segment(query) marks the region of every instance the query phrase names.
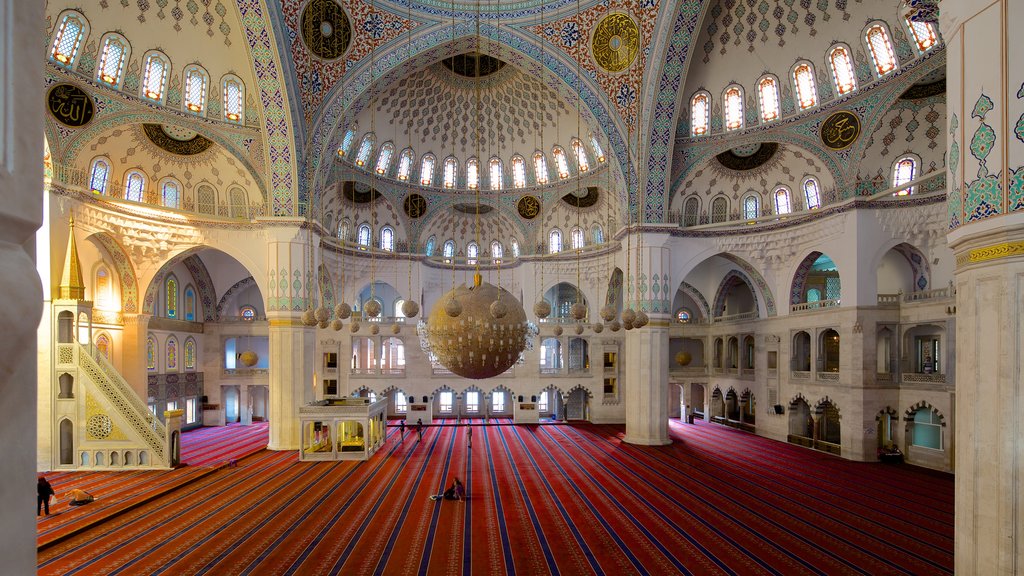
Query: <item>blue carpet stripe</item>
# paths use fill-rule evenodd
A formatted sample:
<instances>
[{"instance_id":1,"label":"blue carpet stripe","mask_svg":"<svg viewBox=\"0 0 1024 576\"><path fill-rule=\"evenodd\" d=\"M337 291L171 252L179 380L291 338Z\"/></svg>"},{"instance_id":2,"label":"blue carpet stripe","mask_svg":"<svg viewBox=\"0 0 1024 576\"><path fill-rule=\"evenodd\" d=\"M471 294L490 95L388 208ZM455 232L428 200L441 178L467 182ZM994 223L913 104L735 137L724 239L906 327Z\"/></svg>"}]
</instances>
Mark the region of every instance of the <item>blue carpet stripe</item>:
<instances>
[{"instance_id":1,"label":"blue carpet stripe","mask_svg":"<svg viewBox=\"0 0 1024 576\"><path fill-rule=\"evenodd\" d=\"M505 564L506 574L510 576L515 576L516 572L509 539L507 526L500 494L494 463L493 453L490 446L490 435L485 433L484 438L491 484L491 490L494 498L499 531Z\"/></svg>"},{"instance_id":2,"label":"blue carpet stripe","mask_svg":"<svg viewBox=\"0 0 1024 576\"><path fill-rule=\"evenodd\" d=\"M470 445L467 449L464 473L467 496L467 500L464 510L463 556L462 566L463 574L471 574L472 570L472 537L473 533L472 514L471 515L472 507L468 500L469 496L469 492L472 486L472 450Z\"/></svg>"},{"instance_id":3,"label":"blue carpet stripe","mask_svg":"<svg viewBox=\"0 0 1024 576\"><path fill-rule=\"evenodd\" d=\"M591 567L599 576L605 574L589 546L578 530L576 524L566 510L561 500L547 478L544 474L538 474L539 479L541 480L550 496L552 501L575 538L577 545L581 548ZM527 448L526 444L522 437L521 428L517 427L512 429L524 452L528 457L535 470L539 470L540 466L534 457L533 452ZM534 431L528 428L532 437L536 434Z\"/></svg>"}]
</instances>

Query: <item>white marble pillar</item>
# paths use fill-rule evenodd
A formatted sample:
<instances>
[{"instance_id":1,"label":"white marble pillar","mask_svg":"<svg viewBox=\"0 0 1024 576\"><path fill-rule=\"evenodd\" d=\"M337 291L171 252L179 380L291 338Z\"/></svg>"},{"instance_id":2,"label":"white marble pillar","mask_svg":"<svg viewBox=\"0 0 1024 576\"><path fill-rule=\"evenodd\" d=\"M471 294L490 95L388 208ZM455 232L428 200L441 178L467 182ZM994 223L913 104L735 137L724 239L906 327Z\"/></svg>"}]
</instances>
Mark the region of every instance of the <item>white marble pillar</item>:
<instances>
[{"instance_id":1,"label":"white marble pillar","mask_svg":"<svg viewBox=\"0 0 1024 576\"><path fill-rule=\"evenodd\" d=\"M641 266L638 275L634 256L632 278L625 279L639 295L640 304L651 320L645 327L628 331L625 338L625 370L623 374L624 385L621 392L625 403L626 429L625 441L633 444L662 445L671 443L668 432L669 372L670 355L669 336L671 296L669 289L670 252L665 245L669 235L646 233L643 238L643 246L640 250ZM629 305L636 307L636 300L630 300ZM633 246L637 245L638 239L634 238Z\"/></svg>"},{"instance_id":2,"label":"white marble pillar","mask_svg":"<svg viewBox=\"0 0 1024 576\"><path fill-rule=\"evenodd\" d=\"M947 47L948 170L947 174L949 231L947 238L956 260L956 398L954 446L946 447L955 454L955 570L957 574L1014 574L1024 572L1024 428L1024 381L1020 367L1024 359L1024 128L1024 52L1017 37L1024 26L1024 3L1019 0L948 0L941 3L941 28Z\"/></svg>"},{"instance_id":3,"label":"white marble pillar","mask_svg":"<svg viewBox=\"0 0 1024 576\"><path fill-rule=\"evenodd\" d=\"M148 402L148 376L146 350L148 331L148 325L151 318L150 314L138 313L140 314L124 314L123 345L121 374L132 388L144 402Z\"/></svg>"},{"instance_id":4,"label":"white marble pillar","mask_svg":"<svg viewBox=\"0 0 1024 576\"><path fill-rule=\"evenodd\" d=\"M270 371L268 408L270 427L269 448L273 450L296 450L300 448L301 438L298 411L299 407L313 401L313 355L315 343L315 329L302 325L299 316L294 314L268 312L269 330ZM248 408L247 404L239 407L244 415Z\"/></svg>"},{"instance_id":5,"label":"white marble pillar","mask_svg":"<svg viewBox=\"0 0 1024 576\"><path fill-rule=\"evenodd\" d=\"M36 566L36 531L35 508L31 495L36 481L36 441L37 331L42 313L43 293L34 258L34 234L42 223L43 195L43 70L40 47L45 45L43 34L44 3L18 0L0 0L0 37L4 43L0 60L0 188L3 192L3 201L0 205L0 268L3 272L4 296L0 302L0 429L0 500L5 505L0 518L0 556L3 560L2 572L12 574L34 574Z\"/></svg>"},{"instance_id":6,"label":"white marble pillar","mask_svg":"<svg viewBox=\"0 0 1024 576\"><path fill-rule=\"evenodd\" d=\"M251 396L248 384L244 384L239 387L240 422L243 425L252 425L252 411L250 408Z\"/></svg>"}]
</instances>

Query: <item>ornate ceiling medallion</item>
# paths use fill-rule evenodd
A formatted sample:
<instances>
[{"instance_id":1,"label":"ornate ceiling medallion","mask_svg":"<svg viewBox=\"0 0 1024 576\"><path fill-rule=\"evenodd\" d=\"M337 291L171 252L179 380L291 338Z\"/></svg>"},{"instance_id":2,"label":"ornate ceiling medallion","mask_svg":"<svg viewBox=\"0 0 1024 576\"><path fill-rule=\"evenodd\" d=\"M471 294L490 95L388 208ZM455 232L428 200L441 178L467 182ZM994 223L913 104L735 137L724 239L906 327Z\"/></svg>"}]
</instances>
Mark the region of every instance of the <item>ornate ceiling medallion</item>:
<instances>
[{"instance_id":1,"label":"ornate ceiling medallion","mask_svg":"<svg viewBox=\"0 0 1024 576\"><path fill-rule=\"evenodd\" d=\"M617 12L606 15L595 27L592 39L592 50L596 63L607 72L614 73L625 71L635 61L640 49L640 31L638 25L628 14Z\"/></svg>"},{"instance_id":2,"label":"ornate ceiling medallion","mask_svg":"<svg viewBox=\"0 0 1024 576\"><path fill-rule=\"evenodd\" d=\"M196 155L206 151L213 145L212 141L193 131L175 126L171 126L147 123L143 125L144 133L151 142L160 148L175 155L186 156Z\"/></svg>"},{"instance_id":3,"label":"ornate ceiling medallion","mask_svg":"<svg viewBox=\"0 0 1024 576\"><path fill-rule=\"evenodd\" d=\"M310 0L301 15L300 24L301 35L308 48L317 56L326 60L334 60L344 55L350 44L352 36L352 31L349 19L340 5L332 0Z\"/></svg>"},{"instance_id":4,"label":"ornate ceiling medallion","mask_svg":"<svg viewBox=\"0 0 1024 576\"><path fill-rule=\"evenodd\" d=\"M540 211L540 201L536 196L526 195L519 199L517 206L518 213L522 218L530 220L536 217Z\"/></svg>"},{"instance_id":5,"label":"ornate ceiling medallion","mask_svg":"<svg viewBox=\"0 0 1024 576\"><path fill-rule=\"evenodd\" d=\"M847 110L840 110L829 116L822 124L820 130L820 136L823 143L828 147L834 150L842 150L853 144L860 135L861 125L857 115Z\"/></svg>"},{"instance_id":6,"label":"ornate ceiling medallion","mask_svg":"<svg viewBox=\"0 0 1024 576\"><path fill-rule=\"evenodd\" d=\"M403 200L403 209L406 215L413 219L417 219L425 215L427 208L427 201L422 195L415 193L410 193Z\"/></svg>"},{"instance_id":7,"label":"ornate ceiling medallion","mask_svg":"<svg viewBox=\"0 0 1024 576\"><path fill-rule=\"evenodd\" d=\"M570 193L562 196L561 200L575 208L588 208L594 206L598 202L600 194L598 187L590 186L592 187L587 187L584 195L578 196L574 193Z\"/></svg>"},{"instance_id":8,"label":"ornate ceiling medallion","mask_svg":"<svg viewBox=\"0 0 1024 576\"><path fill-rule=\"evenodd\" d=\"M92 120L95 110L94 104L87 93L77 86L70 84L62 83L52 86L47 94L47 108L57 121L72 128L78 128L86 125Z\"/></svg>"},{"instance_id":9,"label":"ornate ceiling medallion","mask_svg":"<svg viewBox=\"0 0 1024 576\"><path fill-rule=\"evenodd\" d=\"M737 171L743 171L752 170L764 165L774 156L778 149L778 144L773 142L766 142L740 146L717 155L716 158L720 164L726 168Z\"/></svg>"}]
</instances>

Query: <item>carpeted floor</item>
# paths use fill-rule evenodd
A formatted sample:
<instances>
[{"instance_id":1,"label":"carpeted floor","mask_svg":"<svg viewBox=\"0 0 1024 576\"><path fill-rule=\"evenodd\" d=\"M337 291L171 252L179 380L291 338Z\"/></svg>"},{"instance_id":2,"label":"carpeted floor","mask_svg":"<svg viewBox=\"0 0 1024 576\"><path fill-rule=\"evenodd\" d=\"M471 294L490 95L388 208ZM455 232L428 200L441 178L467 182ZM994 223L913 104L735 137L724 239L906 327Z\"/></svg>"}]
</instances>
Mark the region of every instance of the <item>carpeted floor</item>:
<instances>
[{"instance_id":1,"label":"carpeted floor","mask_svg":"<svg viewBox=\"0 0 1024 576\"><path fill-rule=\"evenodd\" d=\"M93 528L39 550L39 574L594 574L940 574L952 572L953 520L953 476L906 466L856 463L703 422L689 425L672 422L673 446L644 448L622 443L622 426L568 425L516 426L474 426L472 449L466 447L466 426L428 426L421 443L409 432L401 443L393 430L384 449L366 463L299 463L296 454L262 451L190 481L166 495L126 511ZM467 503L429 500L458 476L468 485Z\"/></svg>"}]
</instances>

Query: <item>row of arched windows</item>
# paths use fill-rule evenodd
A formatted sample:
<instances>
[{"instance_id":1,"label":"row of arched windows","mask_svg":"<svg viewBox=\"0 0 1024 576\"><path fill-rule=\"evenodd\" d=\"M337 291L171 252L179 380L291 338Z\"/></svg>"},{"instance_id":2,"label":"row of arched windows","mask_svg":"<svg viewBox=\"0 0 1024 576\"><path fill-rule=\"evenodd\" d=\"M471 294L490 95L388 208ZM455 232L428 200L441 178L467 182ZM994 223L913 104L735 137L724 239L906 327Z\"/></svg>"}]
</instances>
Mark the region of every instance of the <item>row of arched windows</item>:
<instances>
[{"instance_id":1,"label":"row of arched windows","mask_svg":"<svg viewBox=\"0 0 1024 576\"><path fill-rule=\"evenodd\" d=\"M795 208L795 202L790 188L786 186L779 186L772 191L771 201L773 205L770 212L780 216L793 212ZM821 207L821 194L819 182L816 178L808 176L801 183L803 209L813 210ZM741 218L750 220L760 217L763 212L761 194L751 191L741 200ZM685 200L683 208L683 226L694 226L700 224L700 199L694 194ZM726 222L729 218L729 201L726 196L720 195L712 200L711 206L710 223L716 223Z\"/></svg>"},{"instance_id":2,"label":"row of arched windows","mask_svg":"<svg viewBox=\"0 0 1024 576\"><path fill-rule=\"evenodd\" d=\"M191 285L187 285L182 292L179 282L175 275L171 274L164 280L164 316L168 318L189 321L198 321L197 314L197 306L195 289Z\"/></svg>"},{"instance_id":3,"label":"row of arched windows","mask_svg":"<svg viewBox=\"0 0 1024 576\"><path fill-rule=\"evenodd\" d=\"M560 252L564 249L563 232L558 228L554 228L549 232L548 243L548 252L552 254ZM569 249L576 250L582 249L586 244L586 235L583 229L579 226L575 226L570 230L569 237ZM591 230L591 239L594 244L600 244L604 243L603 229L599 224L594 224Z\"/></svg>"},{"instance_id":4,"label":"row of arched windows","mask_svg":"<svg viewBox=\"0 0 1024 576\"><path fill-rule=\"evenodd\" d=\"M173 372L183 369L189 371L195 370L197 363L196 352L196 340L190 336L185 339L183 349L180 351L177 336L169 335L162 348L163 372ZM146 350L146 361L147 371L155 372L159 370L158 363L158 339L150 333L147 337Z\"/></svg>"},{"instance_id":5,"label":"row of arched windows","mask_svg":"<svg viewBox=\"0 0 1024 576\"><path fill-rule=\"evenodd\" d=\"M414 176L415 152L410 148L403 149L395 162L396 148L392 142L384 142L375 152L376 140L374 134L369 133L364 136L357 147L353 147L356 132L348 129L337 152L340 158L349 158L358 166L371 168L379 175L393 177L401 181L415 180L424 186L477 189L485 184L479 158L469 158L460 169L460 161L451 155L441 162L441 182L436 181L437 159L432 153L424 154L419 161L419 169ZM554 162L555 174L550 173L546 154L538 149L532 156L532 173L528 174L526 158L516 153L510 160L510 171L506 173L504 162L498 157L491 157L486 163L486 186L493 191L508 187L509 181L513 188L524 188L531 184L543 185L551 181L553 175L560 179L569 178L571 169L580 174L590 171L592 160L602 164L605 160L604 152L595 135L590 136L590 150L577 138L572 138L570 143L571 153L556 144L551 151Z\"/></svg>"},{"instance_id":6,"label":"row of arched windows","mask_svg":"<svg viewBox=\"0 0 1024 576\"><path fill-rule=\"evenodd\" d=\"M881 78L896 69L898 64L890 39L887 25L879 20L868 24L863 33L863 40L873 60L875 74ZM849 46L838 42L827 51L826 60L830 67L834 84L839 95L848 94L857 88L853 54ZM805 110L818 105L814 66L810 61L800 60L792 68L790 74L799 110ZM756 87L761 121L765 123L777 120L781 115L779 78L771 74L766 74L757 80ZM744 128L744 88L737 84L730 84L722 93L723 126L726 131ZM701 136L709 134L711 130L711 94L703 90L696 93L691 99L691 136ZM929 51L937 42L937 34L933 25L925 22L911 22L908 18L905 22L920 52Z\"/></svg>"},{"instance_id":7,"label":"row of arched windows","mask_svg":"<svg viewBox=\"0 0 1024 576\"><path fill-rule=\"evenodd\" d=\"M492 261L496 263L500 263L504 257L504 246L500 241L495 240L490 243L490 250L489 255ZM455 257L457 250L455 240L449 239L442 244L441 251L442 256L445 262L451 262L451 259ZM476 242L470 241L466 247L466 255L468 264L476 264L477 259L481 257L480 247ZM435 235L428 238L425 247L425 253L427 257L434 256L437 245L437 241ZM520 246L517 239L513 238L510 243L511 252L513 257L518 258L520 255Z\"/></svg>"},{"instance_id":8,"label":"row of arched windows","mask_svg":"<svg viewBox=\"0 0 1024 576\"><path fill-rule=\"evenodd\" d=\"M130 169L125 173L122 190L116 191L111 181L112 163L107 157L98 157L92 161L88 177L88 188L95 194L118 197L119 192L126 201L146 202L148 176L141 170L136 168ZM157 182L156 202L163 207L175 209L182 209L183 188L180 182L172 177L165 177ZM209 184L200 184L196 191L196 211L204 214L218 215L217 191ZM242 188L234 187L228 193L228 214L234 218L243 218L248 216L248 195Z\"/></svg>"},{"instance_id":9,"label":"row of arched windows","mask_svg":"<svg viewBox=\"0 0 1024 576\"><path fill-rule=\"evenodd\" d=\"M395 229L388 225L386 225L380 228L378 243L378 247L383 250L391 252L395 251ZM363 249L371 247L371 241L373 234L371 227L368 223L363 223L356 227L356 242ZM350 233L351 222L346 218L339 222L337 230L337 237L348 242Z\"/></svg>"},{"instance_id":10,"label":"row of arched windows","mask_svg":"<svg viewBox=\"0 0 1024 576\"><path fill-rule=\"evenodd\" d=\"M87 21L82 14L74 11L65 11L58 20L53 36L49 57L56 64L70 69L74 67L79 56L80 48L89 31ZM100 46L95 73L95 81L117 90L122 88L128 61L131 54L131 45L124 36L116 32L108 32L100 38ZM165 104L172 67L170 60L167 55L157 49L144 53L139 95L143 98L161 105ZM186 66L182 72L182 109L187 112L205 117L207 113L210 75L201 65L194 63ZM244 123L244 100L245 90L243 82L235 74L226 74L221 78L220 87L223 120L238 123Z\"/></svg>"}]
</instances>

